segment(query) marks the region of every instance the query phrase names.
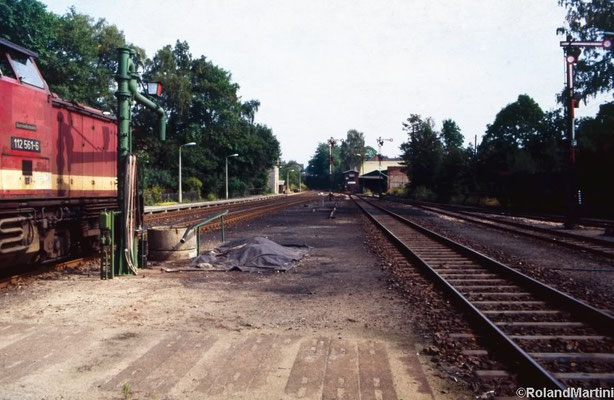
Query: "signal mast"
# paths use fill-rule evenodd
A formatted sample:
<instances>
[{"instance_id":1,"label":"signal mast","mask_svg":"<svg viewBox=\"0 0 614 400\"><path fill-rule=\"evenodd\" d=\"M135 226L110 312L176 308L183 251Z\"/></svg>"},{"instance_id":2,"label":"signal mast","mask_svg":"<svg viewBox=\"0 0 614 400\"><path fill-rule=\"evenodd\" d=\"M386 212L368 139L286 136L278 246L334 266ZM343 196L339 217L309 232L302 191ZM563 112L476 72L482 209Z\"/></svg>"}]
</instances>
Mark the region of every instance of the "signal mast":
<instances>
[{"instance_id":1,"label":"signal mast","mask_svg":"<svg viewBox=\"0 0 614 400\"><path fill-rule=\"evenodd\" d=\"M574 94L574 82L573 65L578 62L582 49L587 48L593 48L612 49L612 39L606 39L599 41L573 41L569 35L566 41L560 41L560 47L564 48L566 64L566 94L565 99L568 111L567 114L567 135L569 139L569 164L568 199L568 213L564 224L566 229L572 229L576 227L578 221L582 199L582 194L578 185L576 161L576 156L577 142L575 130L575 120L574 109L579 107L581 96Z\"/></svg>"}]
</instances>

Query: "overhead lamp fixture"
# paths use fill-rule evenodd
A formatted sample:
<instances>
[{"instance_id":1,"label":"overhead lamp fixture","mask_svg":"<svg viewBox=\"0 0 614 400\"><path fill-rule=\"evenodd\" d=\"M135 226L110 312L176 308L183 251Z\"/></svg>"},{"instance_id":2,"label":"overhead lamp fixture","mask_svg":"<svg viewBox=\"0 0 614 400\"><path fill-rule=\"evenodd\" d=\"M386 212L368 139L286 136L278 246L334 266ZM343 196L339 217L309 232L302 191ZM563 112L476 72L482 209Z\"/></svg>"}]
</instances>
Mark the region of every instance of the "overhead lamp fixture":
<instances>
[{"instance_id":1,"label":"overhead lamp fixture","mask_svg":"<svg viewBox=\"0 0 614 400\"><path fill-rule=\"evenodd\" d=\"M159 81L154 81L150 82L147 82L147 94L153 96L160 96L162 92L162 83Z\"/></svg>"}]
</instances>

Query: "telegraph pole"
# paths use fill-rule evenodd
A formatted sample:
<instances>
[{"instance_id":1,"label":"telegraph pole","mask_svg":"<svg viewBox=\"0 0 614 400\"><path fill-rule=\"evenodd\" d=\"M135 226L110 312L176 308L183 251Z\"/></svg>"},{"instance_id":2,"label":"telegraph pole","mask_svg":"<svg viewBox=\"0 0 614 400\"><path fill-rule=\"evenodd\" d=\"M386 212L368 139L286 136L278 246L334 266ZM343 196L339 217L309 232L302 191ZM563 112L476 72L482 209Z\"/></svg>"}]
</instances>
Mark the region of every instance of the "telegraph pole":
<instances>
[{"instance_id":1,"label":"telegraph pole","mask_svg":"<svg viewBox=\"0 0 614 400\"><path fill-rule=\"evenodd\" d=\"M577 63L583 48L599 48L608 49L612 48L612 42L609 38L601 41L573 41L568 37L567 41L561 41L560 46L565 50L566 70L566 82L565 101L567 109L567 135L569 142L568 175L567 192L567 215L564 225L566 229L574 229L577 225L580 213L580 209L582 204L582 194L578 184L578 178L576 161L577 141L575 129L575 118L574 111L579 105L580 98L574 94L574 76L573 65Z\"/></svg>"}]
</instances>

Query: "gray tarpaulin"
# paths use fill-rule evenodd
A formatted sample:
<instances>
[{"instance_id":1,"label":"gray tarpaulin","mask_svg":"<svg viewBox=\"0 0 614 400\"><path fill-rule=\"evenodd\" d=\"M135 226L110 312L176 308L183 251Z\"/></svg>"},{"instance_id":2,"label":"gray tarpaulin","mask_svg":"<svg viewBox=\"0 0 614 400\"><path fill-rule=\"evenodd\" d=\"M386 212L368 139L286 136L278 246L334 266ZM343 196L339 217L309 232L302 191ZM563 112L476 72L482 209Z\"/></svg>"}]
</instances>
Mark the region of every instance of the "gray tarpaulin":
<instances>
[{"instance_id":1,"label":"gray tarpaulin","mask_svg":"<svg viewBox=\"0 0 614 400\"><path fill-rule=\"evenodd\" d=\"M225 270L237 270L251 272L276 271L286 271L294 267L295 262L303 258L306 253L306 246L283 246L263 237L255 237L251 238L235 240L224 245L194 259L191 264L194 267L199 267L204 269Z\"/></svg>"}]
</instances>

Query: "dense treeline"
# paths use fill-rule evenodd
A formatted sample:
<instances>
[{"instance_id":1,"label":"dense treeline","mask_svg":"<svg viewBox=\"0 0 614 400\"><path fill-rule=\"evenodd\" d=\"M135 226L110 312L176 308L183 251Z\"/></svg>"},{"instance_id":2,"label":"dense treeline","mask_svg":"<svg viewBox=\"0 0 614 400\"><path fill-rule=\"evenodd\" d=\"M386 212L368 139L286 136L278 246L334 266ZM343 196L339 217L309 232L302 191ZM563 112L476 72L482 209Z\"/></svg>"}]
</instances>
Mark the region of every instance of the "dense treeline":
<instances>
[{"instance_id":1,"label":"dense treeline","mask_svg":"<svg viewBox=\"0 0 614 400\"><path fill-rule=\"evenodd\" d=\"M528 95L522 95L514 102L504 107L497 115L493 123L488 125L481 143L476 150L472 144L463 149L463 136L455 121L445 120L440 132L435 132L433 119L412 115L402 125L408 136L408 140L400 146L410 179L408 190L412 196L442 201L464 201L469 197L478 198L482 195L495 197L504 205L521 205L521 198L527 190L516 187L516 183L527 187L529 178L542 174L558 176L563 169L564 159L561 121L551 113L545 113ZM529 199L536 194L531 192Z\"/></svg>"},{"instance_id":2,"label":"dense treeline","mask_svg":"<svg viewBox=\"0 0 614 400\"><path fill-rule=\"evenodd\" d=\"M565 207L568 173L569 145L565 135L565 120L561 110L544 112L535 101L526 95L520 95L516 101L504 107L489 125L477 149L471 144L463 149L461 131L454 122L446 119L440 132L435 132L433 120L412 114L403 125L409 139L401 146L404 161L408 166L409 184L406 192L411 197L438 201L473 202L496 199L501 206L563 213ZM586 118L579 121L577 163L585 214L613 216L614 186L614 102L602 106L596 118Z\"/></svg>"},{"instance_id":3,"label":"dense treeline","mask_svg":"<svg viewBox=\"0 0 614 400\"><path fill-rule=\"evenodd\" d=\"M215 197L223 194L225 159L229 154L238 153L229 163L229 186L231 194L244 194L264 191L268 171L280 157L279 143L270 128L253 122L260 103L256 100L242 101L238 94L239 85L233 81L230 73L217 66L203 56L193 58L188 43L179 40L172 46L168 45L157 51L153 58L147 58L144 51L136 45L127 43L122 31L102 19L96 20L71 8L65 15L57 15L47 11L45 5L35 0L0 0L0 36L39 53L38 64L51 90L67 100L80 102L113 113L116 107L114 74L117 68L117 48L128 45L136 49L141 58L143 78L161 81L164 87L163 96L158 100L170 116L167 142L161 144L151 131L153 118L148 112L137 107L134 115L135 127L135 150L138 154L147 187L156 187L153 193L177 190L179 145L195 141L196 146L182 148L183 190L197 191L204 196Z\"/></svg>"}]
</instances>

